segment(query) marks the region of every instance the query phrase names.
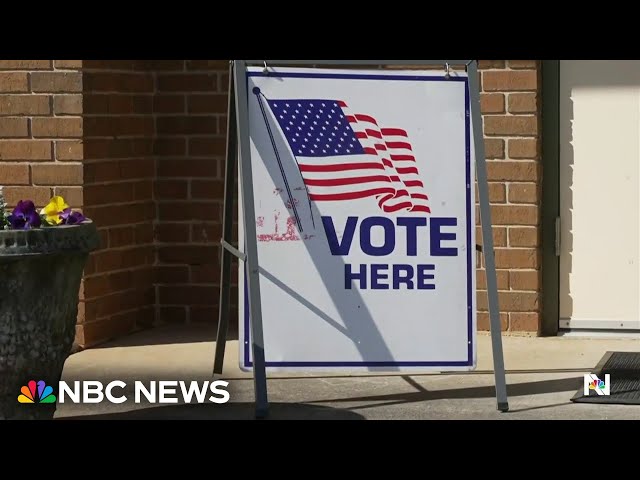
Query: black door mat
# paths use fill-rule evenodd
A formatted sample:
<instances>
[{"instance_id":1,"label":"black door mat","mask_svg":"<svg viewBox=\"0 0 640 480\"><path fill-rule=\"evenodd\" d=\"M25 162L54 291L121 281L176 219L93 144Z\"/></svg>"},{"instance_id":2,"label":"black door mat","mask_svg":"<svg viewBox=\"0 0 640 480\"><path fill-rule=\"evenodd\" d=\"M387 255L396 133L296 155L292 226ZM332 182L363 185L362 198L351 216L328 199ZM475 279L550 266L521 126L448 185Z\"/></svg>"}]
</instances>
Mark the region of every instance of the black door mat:
<instances>
[{"instance_id":1,"label":"black door mat","mask_svg":"<svg viewBox=\"0 0 640 480\"><path fill-rule=\"evenodd\" d=\"M596 375L600 381L604 382L606 373L610 375L609 382L609 395L599 395L591 388L588 395L584 395L584 385L581 384L579 389L571 400L578 403L613 404L640 405L640 352L607 352L603 357L595 368L591 373Z\"/></svg>"}]
</instances>

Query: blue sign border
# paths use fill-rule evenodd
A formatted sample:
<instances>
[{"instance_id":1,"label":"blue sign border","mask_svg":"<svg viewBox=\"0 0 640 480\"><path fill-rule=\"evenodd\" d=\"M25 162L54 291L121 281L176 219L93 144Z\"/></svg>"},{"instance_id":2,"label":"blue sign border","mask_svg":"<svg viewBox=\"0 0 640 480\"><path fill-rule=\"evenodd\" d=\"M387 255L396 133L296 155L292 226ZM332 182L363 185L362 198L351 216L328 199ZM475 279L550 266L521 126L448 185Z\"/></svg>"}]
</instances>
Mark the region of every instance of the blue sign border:
<instances>
[{"instance_id":1,"label":"blue sign border","mask_svg":"<svg viewBox=\"0 0 640 480\"><path fill-rule=\"evenodd\" d=\"M471 189L472 174L471 169L470 103L468 77L421 76L404 74L395 75L319 73L285 72L278 72L277 77L338 79L345 78L367 80L387 80L434 81L461 82L465 84L465 127L466 207L467 302L468 318L467 332L468 356L466 360L460 361L375 361L371 362L343 361L291 361L265 362L265 367L466 367L473 366L473 344L471 340L473 333L473 295L472 288L473 284L472 277L475 273L473 266L473 255L475 251L475 246L471 244L471 230L475 226L471 224L471 210L472 206ZM243 360L245 368L252 368L253 363L250 359L250 317L248 292L245 269L244 294L244 311L243 334L244 342L243 347ZM259 77L273 76L273 73L261 72L247 72L247 83L250 76Z\"/></svg>"}]
</instances>

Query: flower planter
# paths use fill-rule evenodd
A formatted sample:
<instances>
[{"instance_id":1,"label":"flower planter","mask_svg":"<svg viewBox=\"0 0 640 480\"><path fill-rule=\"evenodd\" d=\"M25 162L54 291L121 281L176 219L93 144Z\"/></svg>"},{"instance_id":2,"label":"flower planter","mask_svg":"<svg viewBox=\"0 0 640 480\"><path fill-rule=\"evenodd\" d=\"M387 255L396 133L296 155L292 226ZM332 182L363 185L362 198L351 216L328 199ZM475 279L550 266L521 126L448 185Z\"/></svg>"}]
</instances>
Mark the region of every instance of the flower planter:
<instances>
[{"instance_id":1,"label":"flower planter","mask_svg":"<svg viewBox=\"0 0 640 480\"><path fill-rule=\"evenodd\" d=\"M43 382L57 394L57 389L65 361L69 355L75 335L80 283L89 252L99 247L99 237L96 226L90 221L74 225L61 225L51 228L35 228L23 230L0 230L0 419L51 419L55 413L56 403L39 403L37 387L34 403L19 403L18 398L23 386L27 386L29 381Z\"/></svg>"}]
</instances>

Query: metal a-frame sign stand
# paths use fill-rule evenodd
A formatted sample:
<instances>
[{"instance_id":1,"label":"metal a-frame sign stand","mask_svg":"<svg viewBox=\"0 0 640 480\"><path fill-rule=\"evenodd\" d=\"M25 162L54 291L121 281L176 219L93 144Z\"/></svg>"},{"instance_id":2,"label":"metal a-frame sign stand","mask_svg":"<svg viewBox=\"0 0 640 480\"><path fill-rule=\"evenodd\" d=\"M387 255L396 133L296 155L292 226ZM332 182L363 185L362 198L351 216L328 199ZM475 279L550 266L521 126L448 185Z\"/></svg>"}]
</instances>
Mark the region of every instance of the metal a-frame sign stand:
<instances>
[{"instance_id":1,"label":"metal a-frame sign stand","mask_svg":"<svg viewBox=\"0 0 640 480\"><path fill-rule=\"evenodd\" d=\"M387 65L400 65L441 66L448 70L450 65L465 65L468 76L468 83L475 152L476 172L480 209L488 298L496 391L497 409L503 412L508 411L506 386L493 241L480 102L477 60L395 60L379 61L356 60L233 60L230 66L226 162L223 229L221 242L222 252L219 310L219 318L213 374L222 374L225 349L229 324L232 254L245 262L250 314L250 334L252 346L256 417L263 418L268 414L268 402L259 277L252 171L249 144L248 96L246 77L246 66L306 66L335 65L377 67ZM243 197L243 216L245 239L245 252L241 252L231 245L237 157L239 161L240 179L239 188Z\"/></svg>"}]
</instances>

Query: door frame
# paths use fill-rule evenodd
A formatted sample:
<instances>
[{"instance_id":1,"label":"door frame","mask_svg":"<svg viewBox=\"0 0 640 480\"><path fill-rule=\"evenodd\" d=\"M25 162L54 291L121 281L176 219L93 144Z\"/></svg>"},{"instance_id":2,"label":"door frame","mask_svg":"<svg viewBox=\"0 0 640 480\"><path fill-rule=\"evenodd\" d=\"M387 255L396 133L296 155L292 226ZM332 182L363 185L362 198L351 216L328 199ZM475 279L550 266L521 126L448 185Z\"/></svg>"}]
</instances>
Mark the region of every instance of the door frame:
<instances>
[{"instance_id":1,"label":"door frame","mask_svg":"<svg viewBox=\"0 0 640 480\"><path fill-rule=\"evenodd\" d=\"M560 60L541 60L541 67L542 88L541 93L541 127L542 135L541 150L542 172L541 215L542 280L542 307L541 336L556 336L559 331L559 302L560 298L559 283L560 278L559 233L558 221L560 213L560 108Z\"/></svg>"}]
</instances>

